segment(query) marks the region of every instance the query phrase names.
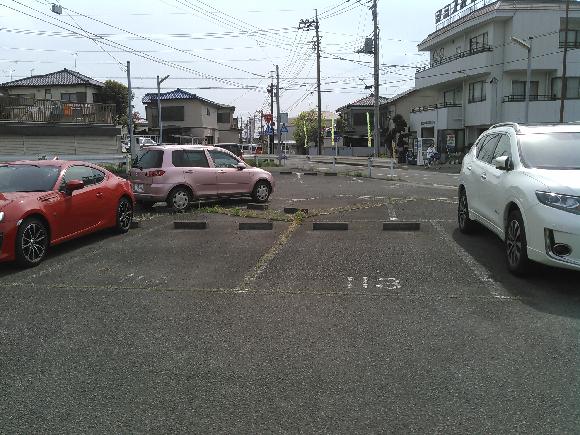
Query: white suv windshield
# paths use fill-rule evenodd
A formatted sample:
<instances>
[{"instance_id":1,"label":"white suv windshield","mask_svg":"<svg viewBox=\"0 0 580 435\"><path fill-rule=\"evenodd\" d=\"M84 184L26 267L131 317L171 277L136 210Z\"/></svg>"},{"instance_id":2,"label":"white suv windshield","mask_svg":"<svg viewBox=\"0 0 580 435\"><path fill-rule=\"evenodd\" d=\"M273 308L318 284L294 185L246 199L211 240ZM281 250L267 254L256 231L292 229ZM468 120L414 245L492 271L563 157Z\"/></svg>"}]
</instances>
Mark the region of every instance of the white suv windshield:
<instances>
[{"instance_id":1,"label":"white suv windshield","mask_svg":"<svg viewBox=\"0 0 580 435\"><path fill-rule=\"evenodd\" d=\"M553 133L526 134L519 136L519 141L523 162L526 167L542 169L562 169L566 170L575 169L580 169L580 132L557 132Z\"/></svg>"}]
</instances>

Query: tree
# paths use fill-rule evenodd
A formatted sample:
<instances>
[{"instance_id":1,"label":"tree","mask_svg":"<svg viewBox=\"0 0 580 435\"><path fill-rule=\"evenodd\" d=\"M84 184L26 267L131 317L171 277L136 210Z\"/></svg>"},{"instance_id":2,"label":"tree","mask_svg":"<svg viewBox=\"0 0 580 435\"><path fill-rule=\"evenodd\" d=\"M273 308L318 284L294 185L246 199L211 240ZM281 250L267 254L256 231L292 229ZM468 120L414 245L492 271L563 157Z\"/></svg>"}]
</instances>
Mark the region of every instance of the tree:
<instances>
[{"instance_id":1,"label":"tree","mask_svg":"<svg viewBox=\"0 0 580 435\"><path fill-rule=\"evenodd\" d=\"M304 125L306 125L306 131L309 144L315 144L318 130L317 125L317 110L311 110L300 113L294 121L294 132L293 137L297 145L297 152L300 154L304 153L305 148L304 147L305 142ZM325 121L323 118L322 124L324 127Z\"/></svg>"},{"instance_id":2,"label":"tree","mask_svg":"<svg viewBox=\"0 0 580 435\"><path fill-rule=\"evenodd\" d=\"M114 104L116 108L116 112L115 123L118 125L126 125L128 121L127 117L128 101L128 87L121 83L113 80L106 80L104 86L99 93L99 97L102 104ZM132 98L134 98L133 94Z\"/></svg>"},{"instance_id":3,"label":"tree","mask_svg":"<svg viewBox=\"0 0 580 435\"><path fill-rule=\"evenodd\" d=\"M396 133L400 133L404 132L407 127L407 123L401 114L398 114L394 116L392 120L394 125L394 132Z\"/></svg>"},{"instance_id":4,"label":"tree","mask_svg":"<svg viewBox=\"0 0 580 435\"><path fill-rule=\"evenodd\" d=\"M392 119L394 126L393 128L389 130L388 134L386 136L386 142L389 146L397 137L398 133L402 133L407 129L407 124L405 120L401 114L396 114Z\"/></svg>"}]
</instances>

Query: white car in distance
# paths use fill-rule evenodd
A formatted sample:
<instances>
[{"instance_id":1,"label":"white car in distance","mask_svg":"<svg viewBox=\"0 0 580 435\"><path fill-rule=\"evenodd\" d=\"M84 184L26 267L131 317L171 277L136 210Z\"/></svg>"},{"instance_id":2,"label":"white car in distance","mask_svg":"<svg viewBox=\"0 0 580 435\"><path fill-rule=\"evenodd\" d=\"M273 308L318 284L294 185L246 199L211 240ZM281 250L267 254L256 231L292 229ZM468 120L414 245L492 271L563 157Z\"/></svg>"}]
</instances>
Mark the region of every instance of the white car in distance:
<instances>
[{"instance_id":1,"label":"white car in distance","mask_svg":"<svg viewBox=\"0 0 580 435\"><path fill-rule=\"evenodd\" d=\"M529 269L530 261L580 271L580 124L530 125L519 125L515 123L496 124L481 135L463 160L459 187L458 222L460 231L467 234L474 230L477 222L490 229L504 241L507 268L516 275L524 275Z\"/></svg>"}]
</instances>

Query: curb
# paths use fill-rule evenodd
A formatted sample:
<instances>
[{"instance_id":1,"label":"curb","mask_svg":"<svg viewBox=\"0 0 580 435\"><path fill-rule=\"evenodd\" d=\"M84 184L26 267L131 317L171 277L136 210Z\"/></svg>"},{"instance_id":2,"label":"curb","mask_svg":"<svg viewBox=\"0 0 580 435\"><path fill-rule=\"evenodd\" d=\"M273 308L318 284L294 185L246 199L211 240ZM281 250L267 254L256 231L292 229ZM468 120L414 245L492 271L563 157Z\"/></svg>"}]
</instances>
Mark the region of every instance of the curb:
<instances>
[{"instance_id":1,"label":"curb","mask_svg":"<svg viewBox=\"0 0 580 435\"><path fill-rule=\"evenodd\" d=\"M247 209L250 210L261 210L263 211L268 209L268 204L262 204L252 203L248 203L247 205Z\"/></svg>"},{"instance_id":2,"label":"curb","mask_svg":"<svg viewBox=\"0 0 580 435\"><path fill-rule=\"evenodd\" d=\"M185 229L202 230L207 229L207 222L205 221L174 221L174 229Z\"/></svg>"},{"instance_id":3,"label":"curb","mask_svg":"<svg viewBox=\"0 0 580 435\"><path fill-rule=\"evenodd\" d=\"M273 230L273 222L240 222L239 225L239 230Z\"/></svg>"},{"instance_id":4,"label":"curb","mask_svg":"<svg viewBox=\"0 0 580 435\"><path fill-rule=\"evenodd\" d=\"M294 214L299 212L299 211L305 214L308 214L308 209L302 209L291 207L285 207L283 211L287 214Z\"/></svg>"},{"instance_id":5,"label":"curb","mask_svg":"<svg viewBox=\"0 0 580 435\"><path fill-rule=\"evenodd\" d=\"M313 222L312 231L345 231L349 229L349 224L346 222Z\"/></svg>"},{"instance_id":6,"label":"curb","mask_svg":"<svg viewBox=\"0 0 580 435\"><path fill-rule=\"evenodd\" d=\"M325 171L324 176L336 176L339 174L336 172L326 172Z\"/></svg>"},{"instance_id":7,"label":"curb","mask_svg":"<svg viewBox=\"0 0 580 435\"><path fill-rule=\"evenodd\" d=\"M420 222L404 222L392 221L390 222L383 222L383 231L419 231L421 226Z\"/></svg>"},{"instance_id":8,"label":"curb","mask_svg":"<svg viewBox=\"0 0 580 435\"><path fill-rule=\"evenodd\" d=\"M305 172L304 175L307 176L318 176L318 173L316 172Z\"/></svg>"},{"instance_id":9,"label":"curb","mask_svg":"<svg viewBox=\"0 0 580 435\"><path fill-rule=\"evenodd\" d=\"M282 175L291 175L294 173L291 171L280 171L279 174Z\"/></svg>"}]
</instances>

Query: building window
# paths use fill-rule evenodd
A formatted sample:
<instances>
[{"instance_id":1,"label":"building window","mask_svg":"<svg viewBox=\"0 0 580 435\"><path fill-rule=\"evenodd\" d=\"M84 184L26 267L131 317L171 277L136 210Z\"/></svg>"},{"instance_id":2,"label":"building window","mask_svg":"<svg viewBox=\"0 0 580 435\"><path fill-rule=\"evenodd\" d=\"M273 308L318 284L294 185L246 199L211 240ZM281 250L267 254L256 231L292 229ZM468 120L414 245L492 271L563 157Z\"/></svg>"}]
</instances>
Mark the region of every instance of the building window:
<instances>
[{"instance_id":1,"label":"building window","mask_svg":"<svg viewBox=\"0 0 580 435\"><path fill-rule=\"evenodd\" d=\"M52 90L50 89L45 89L45 99L48 100L52 100Z\"/></svg>"},{"instance_id":2,"label":"building window","mask_svg":"<svg viewBox=\"0 0 580 435\"><path fill-rule=\"evenodd\" d=\"M526 94L526 81L514 80L512 82L512 96L515 101L521 100L521 101L525 100ZM530 94L530 100L537 100L539 92L539 81L531 81L530 84L531 91Z\"/></svg>"},{"instance_id":3,"label":"building window","mask_svg":"<svg viewBox=\"0 0 580 435\"><path fill-rule=\"evenodd\" d=\"M61 93L60 95L60 99L61 101L72 102L85 103L87 99L87 95L86 92L78 92L74 93Z\"/></svg>"},{"instance_id":4,"label":"building window","mask_svg":"<svg viewBox=\"0 0 580 435\"><path fill-rule=\"evenodd\" d=\"M566 81L567 85L566 96L567 99L576 99L580 98L580 77L567 77ZM552 79L552 90L551 94L553 98L561 98L562 88L562 77L557 77Z\"/></svg>"},{"instance_id":5,"label":"building window","mask_svg":"<svg viewBox=\"0 0 580 435\"><path fill-rule=\"evenodd\" d=\"M445 91L443 95L444 101L444 105L449 105L460 104L462 99L462 93L461 89L453 89L451 90Z\"/></svg>"},{"instance_id":6,"label":"building window","mask_svg":"<svg viewBox=\"0 0 580 435\"><path fill-rule=\"evenodd\" d=\"M161 108L162 121L184 121L184 106L166 106Z\"/></svg>"},{"instance_id":7,"label":"building window","mask_svg":"<svg viewBox=\"0 0 580 435\"><path fill-rule=\"evenodd\" d=\"M208 108L206 108L206 115L209 116L210 116L210 109Z\"/></svg>"},{"instance_id":8,"label":"building window","mask_svg":"<svg viewBox=\"0 0 580 435\"><path fill-rule=\"evenodd\" d=\"M231 112L218 112L217 115L217 122L223 124L230 124L231 114Z\"/></svg>"},{"instance_id":9,"label":"building window","mask_svg":"<svg viewBox=\"0 0 580 435\"><path fill-rule=\"evenodd\" d=\"M580 30L568 30L568 40L567 42L568 48L580 48ZM559 45L562 49L565 45L565 31L560 29L559 36Z\"/></svg>"},{"instance_id":10,"label":"building window","mask_svg":"<svg viewBox=\"0 0 580 435\"><path fill-rule=\"evenodd\" d=\"M477 51L482 49L488 47L488 34L489 33L485 32L483 33L478 35L471 38L470 39L469 44L469 48L471 52Z\"/></svg>"},{"instance_id":11,"label":"building window","mask_svg":"<svg viewBox=\"0 0 580 435\"><path fill-rule=\"evenodd\" d=\"M366 113L353 113L352 116L353 122L353 126L366 126L367 124Z\"/></svg>"},{"instance_id":12,"label":"building window","mask_svg":"<svg viewBox=\"0 0 580 435\"><path fill-rule=\"evenodd\" d=\"M471 103L481 102L486 100L486 91L485 89L486 85L486 81L477 81L479 82L469 83L469 98L468 102Z\"/></svg>"}]
</instances>

